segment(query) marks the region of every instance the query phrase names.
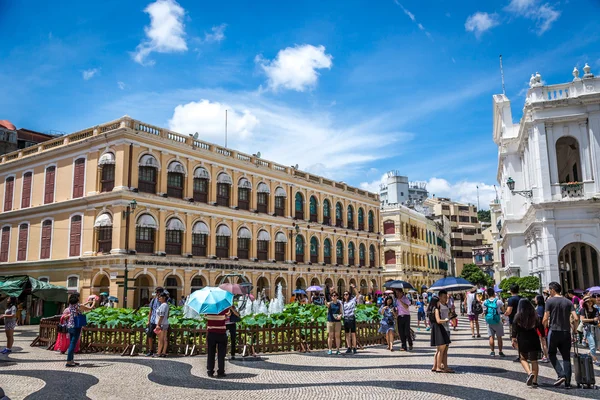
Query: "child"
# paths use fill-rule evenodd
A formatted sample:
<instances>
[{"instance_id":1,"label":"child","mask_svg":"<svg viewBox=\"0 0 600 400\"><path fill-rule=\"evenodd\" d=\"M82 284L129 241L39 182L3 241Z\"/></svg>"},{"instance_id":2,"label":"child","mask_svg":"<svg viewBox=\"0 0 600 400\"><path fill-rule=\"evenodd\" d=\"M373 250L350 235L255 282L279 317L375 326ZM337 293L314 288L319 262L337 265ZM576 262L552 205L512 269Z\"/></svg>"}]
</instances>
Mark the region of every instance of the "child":
<instances>
[{"instance_id":1,"label":"child","mask_svg":"<svg viewBox=\"0 0 600 400\"><path fill-rule=\"evenodd\" d=\"M430 329L428 322L426 318L425 309L424 310L425 305L423 301L422 302L420 298L417 298L417 300L415 304L417 308L418 327L418 331L420 331L420 325L421 321L423 321L427 331L431 330Z\"/></svg>"},{"instance_id":2,"label":"child","mask_svg":"<svg viewBox=\"0 0 600 400\"><path fill-rule=\"evenodd\" d=\"M521 364L528 376L526 382L527 386L538 387L537 383L539 370L538 360L542 358L542 350L538 333L544 334L544 329L531 302L527 299L522 298L519 302L517 312L513 322L512 335L511 334L513 346L518 348L520 360ZM532 364L530 369L528 361Z\"/></svg>"}]
</instances>

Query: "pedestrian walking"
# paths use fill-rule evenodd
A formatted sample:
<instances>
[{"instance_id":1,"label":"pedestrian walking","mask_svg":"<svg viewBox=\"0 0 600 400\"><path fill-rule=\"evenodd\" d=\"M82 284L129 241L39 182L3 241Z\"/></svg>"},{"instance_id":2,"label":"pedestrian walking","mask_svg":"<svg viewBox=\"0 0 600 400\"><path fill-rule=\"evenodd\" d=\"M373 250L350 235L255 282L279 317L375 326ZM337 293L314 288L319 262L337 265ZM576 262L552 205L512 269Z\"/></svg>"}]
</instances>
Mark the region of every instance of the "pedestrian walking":
<instances>
[{"instance_id":1,"label":"pedestrian walking","mask_svg":"<svg viewBox=\"0 0 600 400\"><path fill-rule=\"evenodd\" d=\"M150 301L149 305L150 311L149 309L147 328L146 327L147 345L147 351L146 356L149 357L153 356L154 352L154 340L157 336L154 331L156 327L157 317L157 311L160 305L158 298L160 294L164 293L164 288L160 287L157 287L154 294L154 298Z\"/></svg>"},{"instance_id":2,"label":"pedestrian walking","mask_svg":"<svg viewBox=\"0 0 600 400\"><path fill-rule=\"evenodd\" d=\"M503 350L503 343L504 327L501 320L501 315L504 309L504 305L501 299L497 298L494 288L488 288L487 291L488 299L483 304L485 319L488 326L487 328L490 348L490 356L495 356L495 338L497 338L499 354L500 357L505 357Z\"/></svg>"},{"instance_id":3,"label":"pedestrian walking","mask_svg":"<svg viewBox=\"0 0 600 400\"><path fill-rule=\"evenodd\" d=\"M520 289L518 284L512 284L510 287L511 297L508 298L505 314L508 318L509 326L512 330L515 315L516 314L519 302L521 300L521 296L519 294ZM520 362L520 356L518 356L512 361L516 362ZM511 332L511 338L512 336L512 331ZM518 351L518 348L515 349Z\"/></svg>"},{"instance_id":4,"label":"pedestrian walking","mask_svg":"<svg viewBox=\"0 0 600 400\"><path fill-rule=\"evenodd\" d=\"M338 293L334 290L331 294L331 301L326 304L328 308L327 320L328 340L328 354L331 356L334 343L335 341L336 355L340 354L339 350L341 343L341 329L342 307L342 302L338 298Z\"/></svg>"},{"instance_id":5,"label":"pedestrian walking","mask_svg":"<svg viewBox=\"0 0 600 400\"><path fill-rule=\"evenodd\" d=\"M432 368L432 372L447 373L453 373L454 371L446 368L446 367L443 363L447 349L447 347L450 343L450 339L446 330L443 325L444 323L449 321L441 318L440 312L439 297L432 297L428 307L427 312L430 321L431 333L430 345L437 348L434 358L434 364Z\"/></svg>"},{"instance_id":6,"label":"pedestrian walking","mask_svg":"<svg viewBox=\"0 0 600 400\"><path fill-rule=\"evenodd\" d=\"M186 301L186 297L185 296L181 296L181 298L178 304L180 306L184 306Z\"/></svg>"},{"instance_id":7,"label":"pedestrian walking","mask_svg":"<svg viewBox=\"0 0 600 400\"><path fill-rule=\"evenodd\" d=\"M350 354L351 353L356 354L357 350L356 323L355 312L357 303L356 288L352 283L350 286L350 291L344 292L342 303L343 305L343 323L347 347L346 354Z\"/></svg>"},{"instance_id":8,"label":"pedestrian walking","mask_svg":"<svg viewBox=\"0 0 600 400\"><path fill-rule=\"evenodd\" d=\"M475 311L473 307L478 301L476 295L476 288L473 288L470 293L468 293L465 299L466 304L465 305L467 311L467 315L469 320L472 334L472 338L480 337L480 327L478 319L478 315ZM475 332L477 332L477 336L475 336Z\"/></svg>"},{"instance_id":9,"label":"pedestrian walking","mask_svg":"<svg viewBox=\"0 0 600 400\"><path fill-rule=\"evenodd\" d=\"M88 311L92 309L88 304L92 301L84 304L79 304L80 297L79 294L71 294L68 300L68 308L64 311L69 314L67 325L70 343L67 352L67 360L66 367L74 367L81 364L74 362L74 357L75 349L81 333L81 331L85 323L82 317L82 311Z\"/></svg>"},{"instance_id":10,"label":"pedestrian walking","mask_svg":"<svg viewBox=\"0 0 600 400\"><path fill-rule=\"evenodd\" d=\"M541 360L542 363L549 363L548 355L547 336L548 332L547 328L543 327L538 334L541 344L543 352L543 356ZM537 295L534 301L536 305L535 310L536 308L536 313L540 321L542 321L544 316L545 308L545 300L543 295Z\"/></svg>"},{"instance_id":11,"label":"pedestrian walking","mask_svg":"<svg viewBox=\"0 0 600 400\"><path fill-rule=\"evenodd\" d=\"M542 358L542 351L540 341L538 336L538 332L543 332L543 327L531 302L524 298L519 301L511 332L511 336L513 347L518 348L521 365L527 374L526 385L538 388L538 382L537 384L539 369L538 360ZM529 364L531 362L531 369Z\"/></svg>"},{"instance_id":12,"label":"pedestrian walking","mask_svg":"<svg viewBox=\"0 0 600 400\"><path fill-rule=\"evenodd\" d=\"M397 311L394 305L394 299L390 296L385 298L385 302L380 309L378 313L382 314L382 318L380 322L380 327L379 332L385 335L386 341L388 346L388 350L393 351L394 336L395 330L394 326L397 316Z\"/></svg>"},{"instance_id":13,"label":"pedestrian walking","mask_svg":"<svg viewBox=\"0 0 600 400\"><path fill-rule=\"evenodd\" d=\"M166 357L168 350L168 338L169 320L168 322L170 308L169 299L169 295L164 292L159 295L158 300L160 304L156 312L157 316L157 320L156 324L155 333L157 333L157 352L156 356L161 357Z\"/></svg>"},{"instance_id":14,"label":"pedestrian walking","mask_svg":"<svg viewBox=\"0 0 600 400\"><path fill-rule=\"evenodd\" d=\"M237 322L241 321L239 312L234 306L230 306L230 313L226 321L226 328L229 333L230 343L231 348L230 351L231 356L230 360L235 360L237 332Z\"/></svg>"},{"instance_id":15,"label":"pedestrian walking","mask_svg":"<svg viewBox=\"0 0 600 400\"><path fill-rule=\"evenodd\" d=\"M417 328L419 332L420 330L421 322L422 320L427 331L431 330L430 329L429 325L428 320L426 317L425 308L425 303L420 299L422 298L418 297L416 302L415 305L417 309Z\"/></svg>"},{"instance_id":16,"label":"pedestrian walking","mask_svg":"<svg viewBox=\"0 0 600 400\"><path fill-rule=\"evenodd\" d=\"M410 302L401 289L395 289L396 299L397 315L397 327L399 334L401 342L401 347L400 351L405 351L413 349L413 341L411 336L410 327ZM406 346L408 341L408 347Z\"/></svg>"},{"instance_id":17,"label":"pedestrian walking","mask_svg":"<svg viewBox=\"0 0 600 400\"><path fill-rule=\"evenodd\" d=\"M595 306L595 301L590 295L583 297L583 305L580 311L580 317L583 324L584 333L591 356L595 365L600 366L596 353L595 329L597 329L599 318L599 310Z\"/></svg>"},{"instance_id":18,"label":"pedestrian walking","mask_svg":"<svg viewBox=\"0 0 600 400\"><path fill-rule=\"evenodd\" d=\"M14 331L17 325L17 303L18 301L16 297L10 297L7 303L7 307L3 315L0 316L0 318L4 318L5 330L7 341L6 347L0 352L3 354L11 354L14 341Z\"/></svg>"},{"instance_id":19,"label":"pedestrian walking","mask_svg":"<svg viewBox=\"0 0 600 400\"><path fill-rule=\"evenodd\" d=\"M556 282L550 282L549 287L550 297L547 301L543 321L543 325L549 328L548 350L549 358L558 376L554 384L557 387L564 383L566 388L570 387L571 377L571 363L570 359L571 339L576 337L576 330L578 322L578 317L576 313L572 302L561 295L562 289L561 285ZM558 363L557 354L559 350L562 358L562 365Z\"/></svg>"},{"instance_id":20,"label":"pedestrian walking","mask_svg":"<svg viewBox=\"0 0 600 400\"><path fill-rule=\"evenodd\" d=\"M207 326L207 374L210 378L214 376L215 362L215 358L217 358L217 377L225 377L225 357L227 349L226 318L231 309L227 308L218 314L206 314Z\"/></svg>"}]
</instances>

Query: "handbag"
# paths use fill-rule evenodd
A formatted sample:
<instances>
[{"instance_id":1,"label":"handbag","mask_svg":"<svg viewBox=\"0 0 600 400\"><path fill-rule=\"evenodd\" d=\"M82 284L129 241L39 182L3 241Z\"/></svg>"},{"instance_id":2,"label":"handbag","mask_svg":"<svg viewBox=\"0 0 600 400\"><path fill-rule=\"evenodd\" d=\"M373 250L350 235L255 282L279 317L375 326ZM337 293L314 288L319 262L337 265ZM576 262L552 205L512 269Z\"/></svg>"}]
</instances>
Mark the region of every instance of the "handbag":
<instances>
[{"instance_id":1,"label":"handbag","mask_svg":"<svg viewBox=\"0 0 600 400\"><path fill-rule=\"evenodd\" d=\"M78 314L73 317L74 319L74 328L79 329L80 329L86 326L87 324L87 319L85 315L86 314Z\"/></svg>"},{"instance_id":2,"label":"handbag","mask_svg":"<svg viewBox=\"0 0 600 400\"><path fill-rule=\"evenodd\" d=\"M66 325L64 324L59 324L57 327L57 332L60 333L68 333L68 329Z\"/></svg>"},{"instance_id":3,"label":"handbag","mask_svg":"<svg viewBox=\"0 0 600 400\"><path fill-rule=\"evenodd\" d=\"M162 329L158 326L155 327L153 332L156 334L157 334L161 333Z\"/></svg>"}]
</instances>

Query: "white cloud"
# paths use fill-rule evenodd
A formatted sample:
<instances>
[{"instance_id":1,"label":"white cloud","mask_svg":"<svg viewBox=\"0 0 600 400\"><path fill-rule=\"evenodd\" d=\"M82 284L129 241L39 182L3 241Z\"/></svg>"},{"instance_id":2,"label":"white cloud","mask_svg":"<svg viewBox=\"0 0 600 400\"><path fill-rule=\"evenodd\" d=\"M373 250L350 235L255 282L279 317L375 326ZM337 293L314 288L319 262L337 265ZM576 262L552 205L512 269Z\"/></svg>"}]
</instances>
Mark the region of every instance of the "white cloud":
<instances>
[{"instance_id":1,"label":"white cloud","mask_svg":"<svg viewBox=\"0 0 600 400\"><path fill-rule=\"evenodd\" d=\"M465 27L466 31L473 32L478 37L483 33L488 30L495 26L499 25L498 16L495 14L490 14L483 12L477 12L472 15L468 17L465 23Z\"/></svg>"},{"instance_id":2,"label":"white cloud","mask_svg":"<svg viewBox=\"0 0 600 400\"><path fill-rule=\"evenodd\" d=\"M541 0L511 0L510 4L504 9L507 11L518 16L530 19L536 22L537 34L541 35L551 28L552 24L560 17L560 11L555 10L549 3L541 4Z\"/></svg>"},{"instance_id":3,"label":"white cloud","mask_svg":"<svg viewBox=\"0 0 600 400\"><path fill-rule=\"evenodd\" d=\"M187 45L184 37L185 35L183 20L186 11L174 0L158 0L150 4L143 11L150 15L151 20L150 25L144 28L147 38L138 45L135 52L132 55L134 60L143 65L154 65L154 60L146 61L151 52L165 53L182 52L187 51Z\"/></svg>"},{"instance_id":4,"label":"white cloud","mask_svg":"<svg viewBox=\"0 0 600 400\"><path fill-rule=\"evenodd\" d=\"M393 121L370 117L339 115L330 108L305 110L287 106L253 93L238 92L234 93L218 90L191 90L165 94L158 104L148 103L148 93L128 96L124 103L117 103L112 106L121 109L128 103L128 113L148 122L153 122L156 112L176 100L177 105L168 123L169 129L186 135L198 132L201 140L220 145L224 145L225 109L228 109L228 147L250 154L260 151L265 159L287 166L298 164L302 170L334 179L350 181L364 176L375 161L395 155L401 145L412 138L411 134L395 130L388 125ZM188 102L190 97L203 100Z\"/></svg>"},{"instance_id":5,"label":"white cloud","mask_svg":"<svg viewBox=\"0 0 600 400\"><path fill-rule=\"evenodd\" d=\"M118 81L117 84L119 88L119 89L124 90L125 88L125 83L121 81Z\"/></svg>"},{"instance_id":6,"label":"white cloud","mask_svg":"<svg viewBox=\"0 0 600 400\"><path fill-rule=\"evenodd\" d=\"M184 105L179 105L175 108L173 116L169 121L169 127L174 131L187 134L200 133L202 140L218 143L224 142L225 126L225 114L227 109L228 137L232 142L245 139L252 135L253 129L258 126L259 120L249 111L245 109L237 112L232 106L216 102L212 102L204 99L199 102L191 102Z\"/></svg>"},{"instance_id":7,"label":"white cloud","mask_svg":"<svg viewBox=\"0 0 600 400\"><path fill-rule=\"evenodd\" d=\"M211 42L219 42L225 39L224 31L227 26L228 25L223 23L223 24L217 26L213 26L211 29L212 33L206 33L205 35L204 42L210 43Z\"/></svg>"},{"instance_id":8,"label":"white cloud","mask_svg":"<svg viewBox=\"0 0 600 400\"><path fill-rule=\"evenodd\" d=\"M381 185L387 183L387 173L381 176L381 178L370 182L361 182L359 186L361 187L359 188L375 193L379 193Z\"/></svg>"},{"instance_id":9,"label":"white cloud","mask_svg":"<svg viewBox=\"0 0 600 400\"><path fill-rule=\"evenodd\" d=\"M477 205L477 186L479 189L479 204L481 209L488 209L490 204L496 197L494 186L480 182L466 181L460 181L455 183L451 183L445 179L433 177L427 182L427 187L430 197L448 197L455 201L466 204L470 204Z\"/></svg>"},{"instance_id":10,"label":"white cloud","mask_svg":"<svg viewBox=\"0 0 600 400\"><path fill-rule=\"evenodd\" d=\"M260 55L256 56L255 61L263 70L267 76L268 80L268 86L271 90L276 91L280 88L294 90L302 92L315 87L319 76L318 69L331 69L333 56L325 53L325 47L321 45L317 47L306 44L287 48L279 51L275 59L271 61L263 59Z\"/></svg>"},{"instance_id":11,"label":"white cloud","mask_svg":"<svg viewBox=\"0 0 600 400\"><path fill-rule=\"evenodd\" d=\"M92 69L84 70L82 73L83 79L87 81L88 80L92 79L99 71L99 69L98 68L94 68Z\"/></svg>"},{"instance_id":12,"label":"white cloud","mask_svg":"<svg viewBox=\"0 0 600 400\"><path fill-rule=\"evenodd\" d=\"M404 7L398 0L394 0L395 2L410 19L416 24L419 29L425 33L427 37L433 40L432 36L431 35L425 28L422 24L417 22L415 15Z\"/></svg>"}]
</instances>

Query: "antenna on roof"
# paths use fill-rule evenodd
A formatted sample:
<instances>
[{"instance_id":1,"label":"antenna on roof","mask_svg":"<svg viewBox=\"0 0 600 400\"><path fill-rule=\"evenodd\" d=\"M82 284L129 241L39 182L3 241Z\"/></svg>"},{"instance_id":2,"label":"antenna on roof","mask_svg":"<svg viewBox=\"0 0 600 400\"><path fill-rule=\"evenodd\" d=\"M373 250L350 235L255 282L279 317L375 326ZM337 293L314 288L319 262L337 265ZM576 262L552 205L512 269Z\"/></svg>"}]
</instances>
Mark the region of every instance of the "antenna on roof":
<instances>
[{"instance_id":1,"label":"antenna on roof","mask_svg":"<svg viewBox=\"0 0 600 400\"><path fill-rule=\"evenodd\" d=\"M225 110L225 148L227 148L227 111L229 110Z\"/></svg>"},{"instance_id":2,"label":"antenna on roof","mask_svg":"<svg viewBox=\"0 0 600 400\"><path fill-rule=\"evenodd\" d=\"M499 58L500 64L500 68L502 84L502 90L504 96L505 94L505 86L504 77L503 68L502 59L502 55L500 55Z\"/></svg>"}]
</instances>

